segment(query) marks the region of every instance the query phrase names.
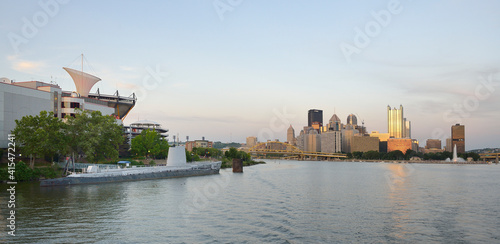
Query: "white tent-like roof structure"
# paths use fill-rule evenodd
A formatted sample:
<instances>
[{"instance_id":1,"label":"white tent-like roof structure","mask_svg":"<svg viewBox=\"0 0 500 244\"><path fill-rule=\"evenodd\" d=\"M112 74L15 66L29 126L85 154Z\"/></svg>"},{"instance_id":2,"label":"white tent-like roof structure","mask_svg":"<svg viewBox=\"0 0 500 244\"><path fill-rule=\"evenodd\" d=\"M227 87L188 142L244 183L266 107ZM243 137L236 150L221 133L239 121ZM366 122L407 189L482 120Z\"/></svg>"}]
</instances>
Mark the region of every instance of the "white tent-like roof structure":
<instances>
[{"instance_id":1,"label":"white tent-like roof structure","mask_svg":"<svg viewBox=\"0 0 500 244\"><path fill-rule=\"evenodd\" d=\"M74 82L76 87L76 91L82 96L87 97L90 91L94 84L101 80L101 79L97 77L84 72L69 68L63 67L63 69L67 71L72 78Z\"/></svg>"}]
</instances>

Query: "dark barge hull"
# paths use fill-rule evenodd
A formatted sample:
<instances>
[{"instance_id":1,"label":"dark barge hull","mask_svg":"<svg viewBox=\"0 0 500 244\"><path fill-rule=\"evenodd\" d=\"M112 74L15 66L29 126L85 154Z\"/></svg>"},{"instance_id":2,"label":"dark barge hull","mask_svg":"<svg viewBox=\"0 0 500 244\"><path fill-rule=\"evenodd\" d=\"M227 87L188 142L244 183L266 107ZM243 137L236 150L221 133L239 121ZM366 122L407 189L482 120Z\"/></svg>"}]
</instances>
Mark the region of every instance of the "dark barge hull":
<instances>
[{"instance_id":1,"label":"dark barge hull","mask_svg":"<svg viewBox=\"0 0 500 244\"><path fill-rule=\"evenodd\" d=\"M107 183L128 181L147 180L155 179L174 178L182 177L199 176L215 174L219 174L219 168L215 169L209 168L204 168L202 169L189 169L173 170L157 172L123 175L103 177L68 177L52 179L43 180L39 183L41 187L60 186L74 185Z\"/></svg>"}]
</instances>

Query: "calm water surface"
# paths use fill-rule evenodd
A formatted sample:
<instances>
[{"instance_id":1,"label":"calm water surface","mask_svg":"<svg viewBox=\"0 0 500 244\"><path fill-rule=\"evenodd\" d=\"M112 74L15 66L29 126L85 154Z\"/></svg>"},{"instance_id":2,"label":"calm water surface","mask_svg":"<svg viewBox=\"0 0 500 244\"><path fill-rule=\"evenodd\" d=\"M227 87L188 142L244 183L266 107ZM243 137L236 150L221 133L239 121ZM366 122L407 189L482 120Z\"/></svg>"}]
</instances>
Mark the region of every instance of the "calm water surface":
<instances>
[{"instance_id":1,"label":"calm water surface","mask_svg":"<svg viewBox=\"0 0 500 244\"><path fill-rule=\"evenodd\" d=\"M221 175L66 187L40 188L38 184L20 184L17 192L16 237L5 237L6 229L0 237L10 243L249 243L271 242L278 243L427 243L437 242L458 243L500 243L500 165L451 165L372 163L272 161L265 165L246 167L243 174L234 174L229 170L221 170ZM1 193L2 216L5 216L7 194Z\"/></svg>"}]
</instances>

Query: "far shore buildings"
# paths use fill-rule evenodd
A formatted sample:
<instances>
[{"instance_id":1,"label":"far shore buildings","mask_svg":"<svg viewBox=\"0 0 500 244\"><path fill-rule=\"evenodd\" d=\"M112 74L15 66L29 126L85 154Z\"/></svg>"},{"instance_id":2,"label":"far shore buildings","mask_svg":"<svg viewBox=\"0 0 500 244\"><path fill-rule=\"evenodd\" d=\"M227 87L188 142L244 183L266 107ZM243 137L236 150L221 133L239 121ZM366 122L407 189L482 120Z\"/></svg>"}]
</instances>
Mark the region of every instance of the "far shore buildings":
<instances>
[{"instance_id":1,"label":"far shore buildings","mask_svg":"<svg viewBox=\"0 0 500 244\"><path fill-rule=\"evenodd\" d=\"M257 137L253 136L249 137L247 137L246 140L246 146L247 148L251 148L255 146L256 144L257 146Z\"/></svg>"},{"instance_id":2,"label":"far shore buildings","mask_svg":"<svg viewBox=\"0 0 500 244\"><path fill-rule=\"evenodd\" d=\"M185 144L185 149L188 151L192 151L193 148L213 148L213 142L211 141L205 140L205 136L204 138L203 136L201 140L187 141Z\"/></svg>"},{"instance_id":3,"label":"far shore buildings","mask_svg":"<svg viewBox=\"0 0 500 244\"><path fill-rule=\"evenodd\" d=\"M7 78L0 78L0 114L0 148L6 148L8 145L8 134L16 127L15 120L19 120L23 117L29 115L36 116L42 111L53 112L55 117L63 119L66 116L75 116L76 109L92 111L99 111L104 115L109 115L114 117L120 125L124 123L122 121L135 105L136 101L135 93L127 97L120 96L117 90L113 95L101 94L98 89L96 93L89 93L94 84L102 79L81 71L68 68L64 68L72 78L75 84L76 91L65 91L56 84L37 81L15 82Z\"/></svg>"}]
</instances>

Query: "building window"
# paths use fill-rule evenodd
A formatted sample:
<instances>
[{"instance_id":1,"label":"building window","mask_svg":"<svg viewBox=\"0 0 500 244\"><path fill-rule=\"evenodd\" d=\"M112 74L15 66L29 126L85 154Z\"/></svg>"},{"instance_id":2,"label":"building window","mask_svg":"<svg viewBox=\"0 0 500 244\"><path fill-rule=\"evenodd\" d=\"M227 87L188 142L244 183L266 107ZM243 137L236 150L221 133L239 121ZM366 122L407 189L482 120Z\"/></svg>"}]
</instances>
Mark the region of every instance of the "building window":
<instances>
[{"instance_id":1,"label":"building window","mask_svg":"<svg viewBox=\"0 0 500 244\"><path fill-rule=\"evenodd\" d=\"M63 118L65 118L66 114L67 113L62 113L61 116Z\"/></svg>"},{"instance_id":2,"label":"building window","mask_svg":"<svg viewBox=\"0 0 500 244\"><path fill-rule=\"evenodd\" d=\"M80 108L80 103L76 102L71 102L70 104L70 108Z\"/></svg>"}]
</instances>

